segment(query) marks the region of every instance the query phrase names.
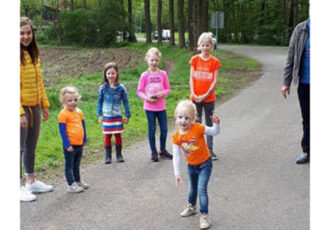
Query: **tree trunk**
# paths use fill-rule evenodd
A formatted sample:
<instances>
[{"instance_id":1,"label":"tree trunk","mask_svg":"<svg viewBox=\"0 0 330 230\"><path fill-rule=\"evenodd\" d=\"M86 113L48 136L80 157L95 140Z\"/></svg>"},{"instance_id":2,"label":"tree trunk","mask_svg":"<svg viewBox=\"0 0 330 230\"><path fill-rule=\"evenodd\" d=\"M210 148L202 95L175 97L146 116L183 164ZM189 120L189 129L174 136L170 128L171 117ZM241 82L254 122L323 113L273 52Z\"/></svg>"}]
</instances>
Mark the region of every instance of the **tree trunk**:
<instances>
[{"instance_id":1,"label":"tree trunk","mask_svg":"<svg viewBox=\"0 0 330 230\"><path fill-rule=\"evenodd\" d=\"M146 29L145 27L146 33L146 43L150 43L152 42L151 35L151 27L150 10L150 0L144 0L145 14L145 23Z\"/></svg>"},{"instance_id":2,"label":"tree trunk","mask_svg":"<svg viewBox=\"0 0 330 230\"><path fill-rule=\"evenodd\" d=\"M200 14L201 12L201 16L200 31L200 35L203 32L207 32L208 30L208 12L209 4L209 0L202 0L201 3Z\"/></svg>"},{"instance_id":3,"label":"tree trunk","mask_svg":"<svg viewBox=\"0 0 330 230\"><path fill-rule=\"evenodd\" d=\"M87 9L87 0L83 0L83 8L86 9Z\"/></svg>"},{"instance_id":4,"label":"tree trunk","mask_svg":"<svg viewBox=\"0 0 330 230\"><path fill-rule=\"evenodd\" d=\"M291 34L293 30L297 23L297 7L296 0L291 0L290 18L289 23L289 28L291 32L290 34Z\"/></svg>"},{"instance_id":5,"label":"tree trunk","mask_svg":"<svg viewBox=\"0 0 330 230\"><path fill-rule=\"evenodd\" d=\"M171 46L175 46L175 39L174 22L174 0L169 0L169 20L170 36L170 44Z\"/></svg>"},{"instance_id":6,"label":"tree trunk","mask_svg":"<svg viewBox=\"0 0 330 230\"><path fill-rule=\"evenodd\" d=\"M132 17L132 0L128 0L128 13L129 29L129 34L128 41L133 42L137 42L136 36L135 35L133 22Z\"/></svg>"},{"instance_id":7,"label":"tree trunk","mask_svg":"<svg viewBox=\"0 0 330 230\"><path fill-rule=\"evenodd\" d=\"M177 0L178 19L178 23L179 41L179 46L180 48L184 48L186 46L185 43L184 25L184 0Z\"/></svg>"},{"instance_id":8,"label":"tree trunk","mask_svg":"<svg viewBox=\"0 0 330 230\"><path fill-rule=\"evenodd\" d=\"M161 44L162 42L162 29L161 25L162 9L162 0L158 0L157 13L157 23L158 39L158 44Z\"/></svg>"},{"instance_id":9,"label":"tree trunk","mask_svg":"<svg viewBox=\"0 0 330 230\"><path fill-rule=\"evenodd\" d=\"M71 5L70 8L72 12L74 9L74 0L71 0Z\"/></svg>"},{"instance_id":10,"label":"tree trunk","mask_svg":"<svg viewBox=\"0 0 330 230\"><path fill-rule=\"evenodd\" d=\"M187 13L188 19L188 23L189 41L189 46L190 50L194 50L196 46L194 37L195 37L194 33L194 29L193 12L193 8L194 0L188 0L188 9Z\"/></svg>"},{"instance_id":11,"label":"tree trunk","mask_svg":"<svg viewBox=\"0 0 330 230\"><path fill-rule=\"evenodd\" d=\"M200 4L199 6L200 0L194 0L193 9L193 13L194 29L194 40L196 44L197 47L198 38L200 34L200 30L199 30L200 28L199 23L200 25Z\"/></svg>"}]
</instances>

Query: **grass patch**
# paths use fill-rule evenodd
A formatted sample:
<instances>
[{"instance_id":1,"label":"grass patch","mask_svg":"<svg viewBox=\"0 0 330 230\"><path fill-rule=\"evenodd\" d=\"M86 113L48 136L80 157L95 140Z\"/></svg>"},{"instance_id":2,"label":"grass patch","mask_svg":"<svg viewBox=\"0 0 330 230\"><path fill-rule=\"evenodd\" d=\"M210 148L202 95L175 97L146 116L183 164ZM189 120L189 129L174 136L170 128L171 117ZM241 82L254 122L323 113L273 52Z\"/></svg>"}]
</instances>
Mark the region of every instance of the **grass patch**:
<instances>
[{"instance_id":1,"label":"grass patch","mask_svg":"<svg viewBox=\"0 0 330 230\"><path fill-rule=\"evenodd\" d=\"M82 100L79 105L84 113L88 138L88 143L83 149L91 155L86 161L84 157L83 162L92 162L103 157L103 135L101 129L101 124L98 123L96 115L97 97L100 82L102 78L102 72L98 66L94 73L81 73L74 76L64 74L56 77L56 81L49 81L46 91L51 104L50 113L50 119L46 122L42 122L40 136L37 148L35 167L36 172L43 172L41 176L47 179L51 178L51 174L63 176L63 172L56 173L57 169L61 171L64 163L64 159L62 151L62 142L58 129L57 116L62 107L59 101L59 92L62 87L69 85L73 85L77 87L82 96ZM157 46L160 50L162 54L162 59L160 65L161 70L165 67L167 62L172 63L172 67L169 79L172 91L167 98L167 112L169 124L172 124L174 110L179 100L189 98L189 76L190 68L188 63L192 55L190 51L164 45L137 43L133 44L128 44L125 48L129 53L139 54L137 59L134 54L129 60L135 62L135 66L126 69L120 68L120 82L125 85L128 91L128 97L132 116L122 135L124 148L147 136L147 121L143 107L143 101L136 94L136 90L141 73L147 69L147 65L143 58L148 48L152 46ZM217 98L225 97L232 94L243 87L252 80L258 78L261 65L252 59L226 51L218 51L220 61L223 67L220 70L220 76L216 91ZM103 50L96 49L80 49L75 49L77 52L76 56L80 58L87 58L94 55L94 51L102 54ZM62 65L70 65L63 67L68 69L80 67L78 66L70 66L71 62L65 61ZM119 56L118 57L123 63L127 62ZM52 70L48 70L49 76L52 76ZM108 60L102 60L105 64ZM72 63L79 66L79 63ZM51 48L58 51L58 49ZM42 59L43 63L46 61Z\"/></svg>"}]
</instances>

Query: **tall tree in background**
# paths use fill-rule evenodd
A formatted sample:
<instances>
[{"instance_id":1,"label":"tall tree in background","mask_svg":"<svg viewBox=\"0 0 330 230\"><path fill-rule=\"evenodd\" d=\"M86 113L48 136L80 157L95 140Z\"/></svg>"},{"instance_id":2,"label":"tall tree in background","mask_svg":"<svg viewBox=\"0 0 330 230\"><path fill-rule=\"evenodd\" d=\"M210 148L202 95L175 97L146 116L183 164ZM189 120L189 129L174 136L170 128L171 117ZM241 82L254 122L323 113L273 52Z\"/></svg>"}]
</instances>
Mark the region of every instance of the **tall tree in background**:
<instances>
[{"instance_id":1,"label":"tall tree in background","mask_svg":"<svg viewBox=\"0 0 330 230\"><path fill-rule=\"evenodd\" d=\"M170 44L171 46L175 46L175 39L174 22L174 0L169 0L169 21L170 37Z\"/></svg>"},{"instance_id":2,"label":"tall tree in background","mask_svg":"<svg viewBox=\"0 0 330 230\"><path fill-rule=\"evenodd\" d=\"M197 45L198 38L200 34L201 16L201 0L194 0L193 8L193 12L194 30L194 40L196 43Z\"/></svg>"},{"instance_id":3,"label":"tall tree in background","mask_svg":"<svg viewBox=\"0 0 330 230\"><path fill-rule=\"evenodd\" d=\"M201 18L200 29L199 33L201 34L203 32L207 32L208 30L208 14L209 4L209 0L203 0L199 3L201 4L200 15L201 13Z\"/></svg>"},{"instance_id":4,"label":"tall tree in background","mask_svg":"<svg viewBox=\"0 0 330 230\"><path fill-rule=\"evenodd\" d=\"M293 30L297 23L297 4L296 0L291 0L291 7L290 12L289 27L291 34Z\"/></svg>"},{"instance_id":5,"label":"tall tree in background","mask_svg":"<svg viewBox=\"0 0 330 230\"><path fill-rule=\"evenodd\" d=\"M133 42L137 42L137 41L134 31L134 27L132 17L132 0L128 0L128 14L129 30L129 34L128 41Z\"/></svg>"},{"instance_id":6,"label":"tall tree in background","mask_svg":"<svg viewBox=\"0 0 330 230\"><path fill-rule=\"evenodd\" d=\"M194 37L194 27L193 8L194 0L188 0L188 8L187 13L188 23L189 41L189 46L190 50L194 50L194 49L196 46Z\"/></svg>"},{"instance_id":7,"label":"tall tree in background","mask_svg":"<svg viewBox=\"0 0 330 230\"><path fill-rule=\"evenodd\" d=\"M150 0L144 0L145 16L145 23L146 29L145 27L146 33L146 43L150 43L152 42L151 33L151 27L150 10Z\"/></svg>"},{"instance_id":8,"label":"tall tree in background","mask_svg":"<svg viewBox=\"0 0 330 230\"><path fill-rule=\"evenodd\" d=\"M157 9L157 23L158 39L158 44L161 44L162 42L162 28L161 24L162 10L162 0L158 0Z\"/></svg>"},{"instance_id":9,"label":"tall tree in background","mask_svg":"<svg viewBox=\"0 0 330 230\"><path fill-rule=\"evenodd\" d=\"M72 12L74 9L74 0L71 0L71 5L70 8Z\"/></svg>"},{"instance_id":10,"label":"tall tree in background","mask_svg":"<svg viewBox=\"0 0 330 230\"><path fill-rule=\"evenodd\" d=\"M179 42L179 46L180 48L184 48L186 46L185 42L185 38L184 21L184 0L177 0L177 4L178 18L178 24Z\"/></svg>"}]
</instances>

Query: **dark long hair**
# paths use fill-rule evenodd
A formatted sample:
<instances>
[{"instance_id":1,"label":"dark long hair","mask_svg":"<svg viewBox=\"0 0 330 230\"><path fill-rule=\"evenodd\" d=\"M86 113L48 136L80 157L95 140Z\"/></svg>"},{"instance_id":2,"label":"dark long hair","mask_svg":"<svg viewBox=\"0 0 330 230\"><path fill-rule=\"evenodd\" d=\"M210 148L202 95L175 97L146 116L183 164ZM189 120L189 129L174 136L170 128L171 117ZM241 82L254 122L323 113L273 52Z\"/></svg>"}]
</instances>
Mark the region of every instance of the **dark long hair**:
<instances>
[{"instance_id":1,"label":"dark long hair","mask_svg":"<svg viewBox=\"0 0 330 230\"><path fill-rule=\"evenodd\" d=\"M114 62L109 62L111 63L107 63L104 68L104 72L101 84L103 84L108 83L109 85L110 87L110 85L106 76L106 73L109 69L114 68L116 70L117 74L117 78L115 82L115 85L118 85L119 83L119 72L117 64Z\"/></svg>"},{"instance_id":2,"label":"dark long hair","mask_svg":"<svg viewBox=\"0 0 330 230\"><path fill-rule=\"evenodd\" d=\"M37 62L39 57L39 49L36 42L35 36L35 32L33 27L32 22L29 18L25 17L21 17L20 22L20 27L24 26L25 25L29 25L31 26L32 34L32 40L28 47L23 46L25 45L20 44L20 59L22 64L25 65L25 60L23 50L27 50L31 58L34 65L36 65Z\"/></svg>"}]
</instances>

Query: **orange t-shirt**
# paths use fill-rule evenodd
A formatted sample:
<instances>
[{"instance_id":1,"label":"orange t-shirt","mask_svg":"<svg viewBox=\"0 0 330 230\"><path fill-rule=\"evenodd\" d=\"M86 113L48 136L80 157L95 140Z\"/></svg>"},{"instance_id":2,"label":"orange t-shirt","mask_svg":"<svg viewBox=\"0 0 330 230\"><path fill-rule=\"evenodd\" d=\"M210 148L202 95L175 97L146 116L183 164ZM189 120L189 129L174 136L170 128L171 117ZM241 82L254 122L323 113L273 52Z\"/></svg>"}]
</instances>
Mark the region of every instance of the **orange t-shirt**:
<instances>
[{"instance_id":1,"label":"orange t-shirt","mask_svg":"<svg viewBox=\"0 0 330 230\"><path fill-rule=\"evenodd\" d=\"M84 133L83 124L82 126L83 115L82 111L76 107L76 111L71 111L64 109L59 113L58 118L58 122L66 124L66 132L71 145L82 145L83 143Z\"/></svg>"},{"instance_id":2,"label":"orange t-shirt","mask_svg":"<svg viewBox=\"0 0 330 230\"><path fill-rule=\"evenodd\" d=\"M197 123L193 123L188 133L181 135L178 130L173 134L172 139L173 144L179 145L184 154L189 165L198 165L204 162L209 159L211 155L207 147L204 136L205 132L205 127L203 124Z\"/></svg>"},{"instance_id":3,"label":"orange t-shirt","mask_svg":"<svg viewBox=\"0 0 330 230\"><path fill-rule=\"evenodd\" d=\"M191 59L189 63L192 68L193 66L193 74L192 74L194 89L195 94L199 96L205 94L209 89L211 85L214 80L214 74L217 69L221 68L221 64L219 60L213 56L211 55L209 59L208 60L204 60L198 55L194 55ZM204 100L204 102L210 102L215 101L215 94L214 90L210 93L209 97ZM194 99L191 94L190 97L193 102L195 100Z\"/></svg>"}]
</instances>

